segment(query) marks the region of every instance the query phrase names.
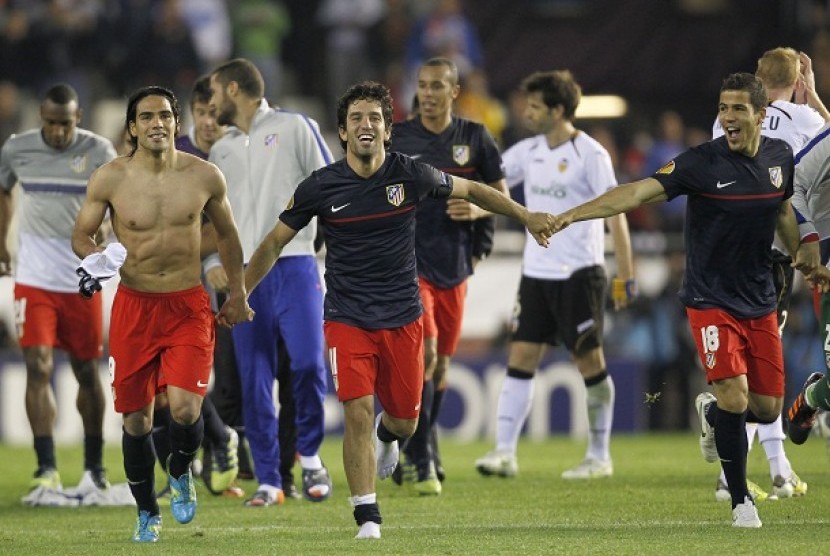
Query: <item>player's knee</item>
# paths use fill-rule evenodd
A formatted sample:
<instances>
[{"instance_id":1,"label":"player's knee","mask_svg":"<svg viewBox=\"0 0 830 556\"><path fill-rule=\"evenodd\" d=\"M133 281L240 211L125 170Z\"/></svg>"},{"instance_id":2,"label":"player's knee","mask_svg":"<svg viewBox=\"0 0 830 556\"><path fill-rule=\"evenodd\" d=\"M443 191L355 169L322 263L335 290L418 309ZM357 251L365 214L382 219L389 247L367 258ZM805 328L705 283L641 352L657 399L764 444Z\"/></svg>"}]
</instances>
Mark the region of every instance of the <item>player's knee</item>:
<instances>
[{"instance_id":1,"label":"player's knee","mask_svg":"<svg viewBox=\"0 0 830 556\"><path fill-rule=\"evenodd\" d=\"M408 438L412 436L417 428L418 419L417 417L413 419L408 419L390 418L389 422L385 422L387 429L393 434L401 438Z\"/></svg>"},{"instance_id":2,"label":"player's knee","mask_svg":"<svg viewBox=\"0 0 830 556\"><path fill-rule=\"evenodd\" d=\"M49 384L53 373L51 365L48 365L41 361L30 364L27 360L27 387L42 387Z\"/></svg>"},{"instance_id":3,"label":"player's knee","mask_svg":"<svg viewBox=\"0 0 830 556\"><path fill-rule=\"evenodd\" d=\"M170 413L173 420L182 425L186 426L191 425L197 421L201 413L201 408L190 404L186 404L175 408L171 406L170 409Z\"/></svg>"}]
</instances>

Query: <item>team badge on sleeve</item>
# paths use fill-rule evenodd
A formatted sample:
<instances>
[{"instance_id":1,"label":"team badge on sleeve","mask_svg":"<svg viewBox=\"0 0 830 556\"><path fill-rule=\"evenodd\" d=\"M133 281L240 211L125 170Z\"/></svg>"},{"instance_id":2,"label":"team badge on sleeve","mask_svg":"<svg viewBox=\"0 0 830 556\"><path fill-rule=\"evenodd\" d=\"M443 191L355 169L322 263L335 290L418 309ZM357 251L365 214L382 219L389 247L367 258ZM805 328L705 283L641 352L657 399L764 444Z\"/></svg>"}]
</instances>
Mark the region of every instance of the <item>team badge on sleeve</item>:
<instances>
[{"instance_id":1,"label":"team badge on sleeve","mask_svg":"<svg viewBox=\"0 0 830 556\"><path fill-rule=\"evenodd\" d=\"M462 166L469 162L470 158L470 147L467 145L454 145L452 149L453 155L453 159L458 165Z\"/></svg>"},{"instance_id":2,"label":"team badge on sleeve","mask_svg":"<svg viewBox=\"0 0 830 556\"><path fill-rule=\"evenodd\" d=\"M769 168L770 181L776 188L780 188L783 182L782 171L781 166L779 166Z\"/></svg>"},{"instance_id":3,"label":"team badge on sleeve","mask_svg":"<svg viewBox=\"0 0 830 556\"><path fill-rule=\"evenodd\" d=\"M386 186L387 201L391 204L397 207L401 205L405 198L405 192L403 183Z\"/></svg>"},{"instance_id":4,"label":"team badge on sleeve","mask_svg":"<svg viewBox=\"0 0 830 556\"><path fill-rule=\"evenodd\" d=\"M675 162L676 161L672 160L657 170L656 174L670 174L674 171L675 167Z\"/></svg>"}]
</instances>

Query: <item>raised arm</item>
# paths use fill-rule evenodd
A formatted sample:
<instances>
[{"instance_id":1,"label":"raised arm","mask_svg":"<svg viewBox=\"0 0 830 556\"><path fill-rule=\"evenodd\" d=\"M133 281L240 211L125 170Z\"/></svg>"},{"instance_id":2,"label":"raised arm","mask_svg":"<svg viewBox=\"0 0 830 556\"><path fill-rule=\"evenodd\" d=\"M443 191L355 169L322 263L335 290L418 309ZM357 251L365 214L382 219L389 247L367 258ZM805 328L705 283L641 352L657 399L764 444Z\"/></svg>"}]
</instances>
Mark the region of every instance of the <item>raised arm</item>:
<instances>
[{"instance_id":1,"label":"raised arm","mask_svg":"<svg viewBox=\"0 0 830 556\"><path fill-rule=\"evenodd\" d=\"M488 211L508 216L524 224L540 246L548 247L548 238L551 234L551 225L553 221L553 216L547 213L531 212L506 195L487 185L458 177L453 177L453 191L450 198L465 199Z\"/></svg>"},{"instance_id":2,"label":"raised arm","mask_svg":"<svg viewBox=\"0 0 830 556\"><path fill-rule=\"evenodd\" d=\"M555 217L554 233L562 230L573 222L602 218L606 218L630 211L642 205L666 200L667 196L661 183L652 177L618 186L592 200L572 208Z\"/></svg>"}]
</instances>

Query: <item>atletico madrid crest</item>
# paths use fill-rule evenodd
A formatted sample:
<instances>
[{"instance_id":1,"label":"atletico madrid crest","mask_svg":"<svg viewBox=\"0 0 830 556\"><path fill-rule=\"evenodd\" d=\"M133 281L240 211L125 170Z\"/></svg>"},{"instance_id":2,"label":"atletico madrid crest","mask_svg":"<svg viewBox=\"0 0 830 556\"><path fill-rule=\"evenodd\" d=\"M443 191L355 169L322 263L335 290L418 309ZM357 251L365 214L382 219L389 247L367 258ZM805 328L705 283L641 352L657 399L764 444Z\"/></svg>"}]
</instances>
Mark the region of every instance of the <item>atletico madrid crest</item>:
<instances>
[{"instance_id":1,"label":"atletico madrid crest","mask_svg":"<svg viewBox=\"0 0 830 556\"><path fill-rule=\"evenodd\" d=\"M458 165L462 166L469 162L470 158L470 147L467 145L454 145L452 149L453 155L453 159Z\"/></svg>"},{"instance_id":2,"label":"atletico madrid crest","mask_svg":"<svg viewBox=\"0 0 830 556\"><path fill-rule=\"evenodd\" d=\"M780 188L783 182L782 171L780 166L768 168L771 182L776 188Z\"/></svg>"},{"instance_id":3,"label":"atletico madrid crest","mask_svg":"<svg viewBox=\"0 0 830 556\"><path fill-rule=\"evenodd\" d=\"M403 184L399 183L400 184L395 184L386 186L387 199L389 203L397 207L401 205L405 198L405 192Z\"/></svg>"},{"instance_id":4,"label":"atletico madrid crest","mask_svg":"<svg viewBox=\"0 0 830 556\"><path fill-rule=\"evenodd\" d=\"M71 160L70 165L71 169L76 173L82 173L86 170L87 164L87 155L77 155Z\"/></svg>"},{"instance_id":5,"label":"atletico madrid crest","mask_svg":"<svg viewBox=\"0 0 830 556\"><path fill-rule=\"evenodd\" d=\"M716 363L716 356L714 352L708 352L710 353L706 353L706 367L709 369L713 369Z\"/></svg>"}]
</instances>

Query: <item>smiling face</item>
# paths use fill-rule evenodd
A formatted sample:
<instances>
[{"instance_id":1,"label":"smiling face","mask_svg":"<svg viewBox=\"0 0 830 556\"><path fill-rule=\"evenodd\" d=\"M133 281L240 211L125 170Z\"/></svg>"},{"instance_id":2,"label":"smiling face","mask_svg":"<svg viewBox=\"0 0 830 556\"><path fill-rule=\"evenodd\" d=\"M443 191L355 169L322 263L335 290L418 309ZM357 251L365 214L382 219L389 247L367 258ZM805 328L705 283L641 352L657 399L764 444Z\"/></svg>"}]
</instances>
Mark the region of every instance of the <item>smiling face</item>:
<instances>
[{"instance_id":1,"label":"smiling face","mask_svg":"<svg viewBox=\"0 0 830 556\"><path fill-rule=\"evenodd\" d=\"M140 100L136 106L136 119L130 123L130 134L137 139L139 149L148 150L156 154L173 148L178 123L169 101L166 97L155 95L149 95Z\"/></svg>"},{"instance_id":2,"label":"smiling face","mask_svg":"<svg viewBox=\"0 0 830 556\"><path fill-rule=\"evenodd\" d=\"M718 119L724 131L728 146L731 151L743 154L747 156L754 156L758 147L762 122L765 116L765 109L756 110L751 103L750 93L746 91L728 89L721 91L718 112Z\"/></svg>"},{"instance_id":3,"label":"smiling face","mask_svg":"<svg viewBox=\"0 0 830 556\"><path fill-rule=\"evenodd\" d=\"M42 123L42 135L45 142L51 147L58 150L63 150L71 144L75 136L75 131L81 116L77 101L72 100L65 104L59 104L47 98L41 105L40 112Z\"/></svg>"},{"instance_id":4,"label":"smiling face","mask_svg":"<svg viewBox=\"0 0 830 556\"><path fill-rule=\"evenodd\" d=\"M378 101L363 99L358 99L348 106L344 127L339 127L339 135L341 140L346 142L347 157L355 157L365 164L374 158L383 156L385 148L384 143L390 140L391 129L386 126L381 105Z\"/></svg>"}]
</instances>

